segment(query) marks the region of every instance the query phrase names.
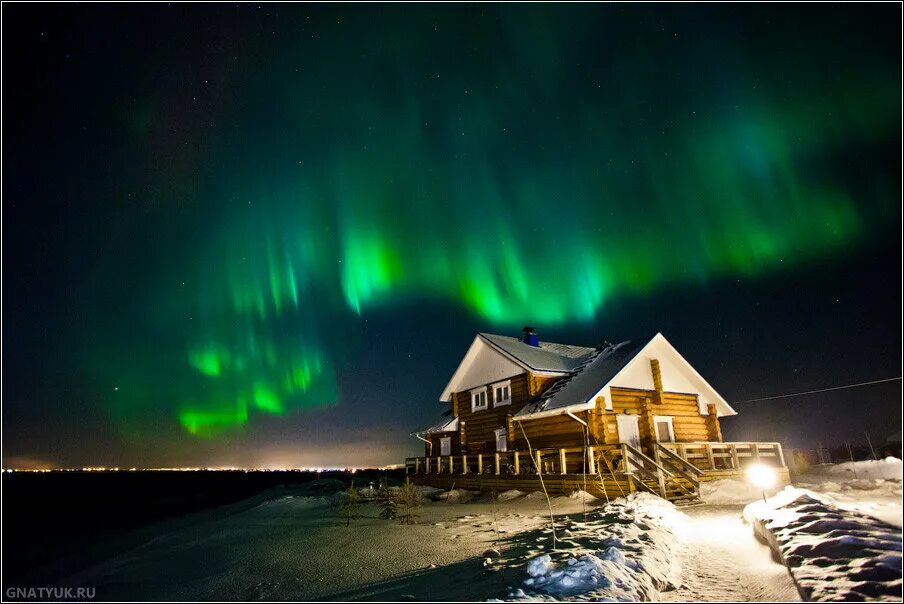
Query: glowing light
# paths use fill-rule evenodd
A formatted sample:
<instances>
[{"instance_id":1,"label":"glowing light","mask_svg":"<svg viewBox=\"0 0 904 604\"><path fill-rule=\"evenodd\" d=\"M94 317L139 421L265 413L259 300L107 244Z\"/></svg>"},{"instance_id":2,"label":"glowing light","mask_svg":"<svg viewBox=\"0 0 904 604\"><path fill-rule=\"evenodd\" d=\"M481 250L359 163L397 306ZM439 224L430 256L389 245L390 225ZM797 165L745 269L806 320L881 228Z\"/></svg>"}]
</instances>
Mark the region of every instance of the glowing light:
<instances>
[{"instance_id":1,"label":"glowing light","mask_svg":"<svg viewBox=\"0 0 904 604\"><path fill-rule=\"evenodd\" d=\"M762 464L752 464L747 468L745 473L748 481L755 486L764 490L770 488L775 485L777 477L774 469Z\"/></svg>"}]
</instances>

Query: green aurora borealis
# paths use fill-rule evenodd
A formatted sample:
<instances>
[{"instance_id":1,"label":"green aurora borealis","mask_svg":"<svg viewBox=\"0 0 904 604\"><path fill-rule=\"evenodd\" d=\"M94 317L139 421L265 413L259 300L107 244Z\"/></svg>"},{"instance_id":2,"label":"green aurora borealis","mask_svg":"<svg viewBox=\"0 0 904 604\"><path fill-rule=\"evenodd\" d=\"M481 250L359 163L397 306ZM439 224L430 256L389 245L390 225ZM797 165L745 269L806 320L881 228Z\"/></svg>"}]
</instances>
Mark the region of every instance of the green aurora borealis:
<instances>
[{"instance_id":1,"label":"green aurora borealis","mask_svg":"<svg viewBox=\"0 0 904 604\"><path fill-rule=\"evenodd\" d=\"M80 354L124 440L237 438L260 418L291 416L318 408L345 413L337 377L356 360L356 331L371 312L396 312L424 304L462 309L488 330L588 324L605 313L609 301L657 295L671 287L704 287L726 279L753 279L837 255L858 245L897 212L898 182L875 164L876 152L898 141L900 97L896 46L869 35L880 16L850 19L853 7L825 6L809 11L789 5L677 6L311 6L180 7L158 10L165 46L143 42L123 56L128 77L108 86L113 128L122 138L129 164L107 188L113 206L145 204L111 240L142 249L136 254L106 253L84 286L101 290L111 274L128 280L116 317L86 339ZM123 33L137 28L135 13L120 23ZM443 384L423 384L430 395Z\"/></svg>"}]
</instances>

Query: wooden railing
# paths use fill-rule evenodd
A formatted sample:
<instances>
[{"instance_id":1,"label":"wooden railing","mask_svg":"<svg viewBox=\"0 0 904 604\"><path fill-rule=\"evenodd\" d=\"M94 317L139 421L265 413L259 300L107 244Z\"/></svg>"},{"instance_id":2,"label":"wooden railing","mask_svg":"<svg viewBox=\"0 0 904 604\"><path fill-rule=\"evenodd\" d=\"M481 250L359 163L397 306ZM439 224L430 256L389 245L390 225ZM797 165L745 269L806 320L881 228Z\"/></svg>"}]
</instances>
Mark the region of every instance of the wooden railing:
<instances>
[{"instance_id":1,"label":"wooden railing","mask_svg":"<svg viewBox=\"0 0 904 604\"><path fill-rule=\"evenodd\" d=\"M661 463L662 459L658 442L654 447L656 459L650 458L641 451L627 444L622 444L623 457L626 461L626 472L637 488L655 493L667 499L673 499L670 492L678 491L686 497L697 498L699 493L699 483L696 473L685 468L681 464L671 463L671 468L667 467ZM651 482L656 486L656 491L650 486Z\"/></svg>"},{"instance_id":2,"label":"wooden railing","mask_svg":"<svg viewBox=\"0 0 904 604\"><path fill-rule=\"evenodd\" d=\"M746 465L750 463L764 463L781 467L786 467L781 444L776 442L730 442L726 443L712 442L701 442L697 443L660 443L661 447L697 468L706 471L742 469Z\"/></svg>"},{"instance_id":3,"label":"wooden railing","mask_svg":"<svg viewBox=\"0 0 904 604\"><path fill-rule=\"evenodd\" d=\"M625 447L621 444L580 447L515 451L406 458L406 471L410 474L481 474L536 475L538 467L543 474L626 474L630 473ZM692 443L655 443L652 448L646 446L646 452L630 447L637 453L632 456L642 461L645 467L651 471L658 466L666 473L665 478L671 478L679 482L696 483L703 472L742 469L746 464L759 462L780 467L786 466L781 445L776 442L696 442Z\"/></svg>"}]
</instances>

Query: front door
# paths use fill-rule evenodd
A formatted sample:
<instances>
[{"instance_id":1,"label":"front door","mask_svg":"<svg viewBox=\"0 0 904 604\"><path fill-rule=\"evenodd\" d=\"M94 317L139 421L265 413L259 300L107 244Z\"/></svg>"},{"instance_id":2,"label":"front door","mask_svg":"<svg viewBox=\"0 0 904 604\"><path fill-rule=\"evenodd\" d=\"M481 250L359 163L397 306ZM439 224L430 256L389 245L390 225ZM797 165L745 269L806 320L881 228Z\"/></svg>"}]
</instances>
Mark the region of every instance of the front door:
<instances>
[{"instance_id":1,"label":"front door","mask_svg":"<svg viewBox=\"0 0 904 604\"><path fill-rule=\"evenodd\" d=\"M440 456L446 456L451 455L451 437L441 437L440 440Z\"/></svg>"},{"instance_id":2,"label":"front door","mask_svg":"<svg viewBox=\"0 0 904 604\"><path fill-rule=\"evenodd\" d=\"M636 448L640 448L640 436L637 415L616 415L619 442L628 444Z\"/></svg>"},{"instance_id":3,"label":"front door","mask_svg":"<svg viewBox=\"0 0 904 604\"><path fill-rule=\"evenodd\" d=\"M507 437L505 429L500 428L500 429L495 430L496 450L498 452L503 452L507 451Z\"/></svg>"}]
</instances>

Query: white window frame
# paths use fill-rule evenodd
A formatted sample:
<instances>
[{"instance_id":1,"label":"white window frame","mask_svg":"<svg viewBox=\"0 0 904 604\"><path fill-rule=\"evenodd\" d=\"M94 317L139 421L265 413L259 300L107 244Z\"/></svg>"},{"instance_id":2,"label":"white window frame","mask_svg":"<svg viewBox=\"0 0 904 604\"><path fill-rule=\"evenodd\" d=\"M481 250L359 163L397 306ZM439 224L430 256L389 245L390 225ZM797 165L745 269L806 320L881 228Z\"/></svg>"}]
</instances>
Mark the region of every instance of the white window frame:
<instances>
[{"instance_id":1,"label":"white window frame","mask_svg":"<svg viewBox=\"0 0 904 604\"><path fill-rule=\"evenodd\" d=\"M500 428L495 430L494 429L495 440L495 444L496 452L507 452L507 432L505 428ZM504 441L505 447L500 450L499 445L500 438Z\"/></svg>"},{"instance_id":2,"label":"white window frame","mask_svg":"<svg viewBox=\"0 0 904 604\"><path fill-rule=\"evenodd\" d=\"M487 410L489 408L487 388L485 387L470 390L471 402L471 409L472 413L479 411ZM478 400L481 393L483 394L483 405L479 405L475 402Z\"/></svg>"},{"instance_id":3,"label":"white window frame","mask_svg":"<svg viewBox=\"0 0 904 604\"><path fill-rule=\"evenodd\" d=\"M653 415L654 435L657 442L662 442L659 438L659 434L658 425L660 422L667 423L669 435L672 443L676 442L673 423L674 416L667 416Z\"/></svg>"},{"instance_id":4,"label":"white window frame","mask_svg":"<svg viewBox=\"0 0 904 604\"><path fill-rule=\"evenodd\" d=\"M505 380L492 384L493 402L494 407L505 406L510 405L512 401L511 380ZM496 390L502 388L506 388L508 392L508 398L503 400L502 402L498 401L496 397Z\"/></svg>"}]
</instances>

